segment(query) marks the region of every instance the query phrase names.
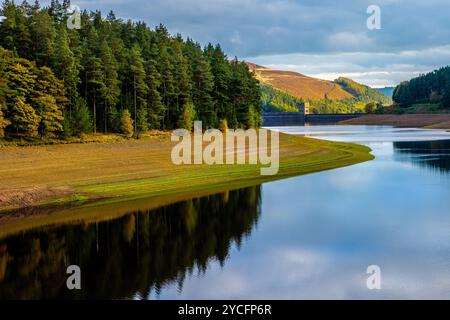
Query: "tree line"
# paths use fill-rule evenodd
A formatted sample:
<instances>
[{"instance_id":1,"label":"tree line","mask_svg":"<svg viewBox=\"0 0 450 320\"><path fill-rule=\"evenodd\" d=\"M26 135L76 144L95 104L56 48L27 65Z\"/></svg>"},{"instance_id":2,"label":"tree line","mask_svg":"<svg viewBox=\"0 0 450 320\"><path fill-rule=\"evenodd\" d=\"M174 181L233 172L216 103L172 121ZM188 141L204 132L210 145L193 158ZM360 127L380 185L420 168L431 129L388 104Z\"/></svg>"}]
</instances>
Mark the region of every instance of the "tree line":
<instances>
[{"instance_id":1,"label":"tree line","mask_svg":"<svg viewBox=\"0 0 450 320\"><path fill-rule=\"evenodd\" d=\"M396 104L404 107L408 107L414 104L425 104L429 103L439 105L440 108L445 109L450 108L450 65L431 72L401 83L395 88L393 95L393 99Z\"/></svg>"},{"instance_id":2,"label":"tree line","mask_svg":"<svg viewBox=\"0 0 450 320\"><path fill-rule=\"evenodd\" d=\"M301 98L297 98L291 95L275 88L269 85L261 84L261 92L262 110L265 112L300 112L303 102Z\"/></svg>"},{"instance_id":3,"label":"tree line","mask_svg":"<svg viewBox=\"0 0 450 320\"><path fill-rule=\"evenodd\" d=\"M10 136L68 137L93 132L119 132L127 135L138 134L149 129L170 130L176 128L191 129L193 120L202 120L204 128L227 126L234 128L258 127L261 123L261 100L258 82L245 64L237 59L229 60L220 46L209 44L203 48L200 44L189 38L185 39L180 35L171 35L163 24L151 29L143 22L122 21L112 11L105 17L98 11L81 13L81 29L68 29L66 24L70 2L52 0L49 6L42 8L37 0L33 5L25 1L19 5L10 0L5 0L0 12L4 18L0 25L0 134Z\"/></svg>"}]
</instances>

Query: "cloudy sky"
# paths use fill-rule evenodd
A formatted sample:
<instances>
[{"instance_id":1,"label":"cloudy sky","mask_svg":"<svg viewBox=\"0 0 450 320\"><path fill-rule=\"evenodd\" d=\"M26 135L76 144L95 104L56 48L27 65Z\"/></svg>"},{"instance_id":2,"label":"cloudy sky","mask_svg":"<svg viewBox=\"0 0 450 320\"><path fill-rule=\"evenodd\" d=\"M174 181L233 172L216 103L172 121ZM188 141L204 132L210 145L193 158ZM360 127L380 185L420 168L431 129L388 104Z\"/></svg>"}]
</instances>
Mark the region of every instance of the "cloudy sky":
<instances>
[{"instance_id":1,"label":"cloudy sky","mask_svg":"<svg viewBox=\"0 0 450 320\"><path fill-rule=\"evenodd\" d=\"M82 9L99 9L106 14L111 8L120 18L146 21L151 27L163 22L173 34L179 32L204 44L209 42L220 43L230 57L237 56L246 60L274 68L294 70L309 75L327 79L334 79L341 75L348 76L363 83L373 86L395 85L401 81L450 63L450 1L445 0L277 0L90 0L72 0ZM368 5L378 5L381 10L381 30L369 30L366 23L368 16L367 11Z\"/></svg>"}]
</instances>

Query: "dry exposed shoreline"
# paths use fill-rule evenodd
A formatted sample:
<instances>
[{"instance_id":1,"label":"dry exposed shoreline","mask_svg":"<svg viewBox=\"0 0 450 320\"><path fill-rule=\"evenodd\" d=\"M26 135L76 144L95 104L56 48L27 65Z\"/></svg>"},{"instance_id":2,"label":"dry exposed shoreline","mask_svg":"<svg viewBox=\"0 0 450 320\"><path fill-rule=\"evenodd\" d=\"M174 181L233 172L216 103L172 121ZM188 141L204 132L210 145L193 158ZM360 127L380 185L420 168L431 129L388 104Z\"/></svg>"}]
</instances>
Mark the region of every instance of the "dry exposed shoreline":
<instances>
[{"instance_id":1,"label":"dry exposed shoreline","mask_svg":"<svg viewBox=\"0 0 450 320\"><path fill-rule=\"evenodd\" d=\"M401 115L365 115L361 117L343 121L339 124L358 125L389 125L397 127L414 127L418 128L441 129L450 130L450 114L403 114Z\"/></svg>"},{"instance_id":2,"label":"dry exposed shoreline","mask_svg":"<svg viewBox=\"0 0 450 320\"><path fill-rule=\"evenodd\" d=\"M42 204L62 204L72 201L84 201L90 199L103 199L126 200L144 197L186 193L207 189L220 190L239 186L245 182L257 184L270 180L340 167L372 159L369 148L352 144L329 142L289 135L280 134L280 173L276 176L260 176L260 166L242 165L231 166L221 165L174 166L169 158L173 144L168 137L160 137L109 143L96 143L23 147L9 146L1 148L0 157L0 173L2 180L0 187L0 210L32 206Z\"/></svg>"}]
</instances>

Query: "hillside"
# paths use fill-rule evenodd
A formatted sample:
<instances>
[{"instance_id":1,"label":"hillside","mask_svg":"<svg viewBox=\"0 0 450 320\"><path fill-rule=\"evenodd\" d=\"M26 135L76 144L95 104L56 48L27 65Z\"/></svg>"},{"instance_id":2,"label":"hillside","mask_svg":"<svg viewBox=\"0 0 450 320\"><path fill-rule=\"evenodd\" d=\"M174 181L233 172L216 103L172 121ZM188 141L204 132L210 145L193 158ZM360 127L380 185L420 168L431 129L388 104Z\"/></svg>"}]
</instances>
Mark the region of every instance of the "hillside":
<instances>
[{"instance_id":1,"label":"hillside","mask_svg":"<svg viewBox=\"0 0 450 320\"><path fill-rule=\"evenodd\" d=\"M321 99L340 100L348 98L352 98L352 95L344 90L337 84L330 81L323 80L310 77L304 75L296 72L288 71L274 70L254 64L248 63L250 69L255 73L257 78L261 83L266 84L285 92L295 97L306 99L311 99L316 100Z\"/></svg>"},{"instance_id":2,"label":"hillside","mask_svg":"<svg viewBox=\"0 0 450 320\"><path fill-rule=\"evenodd\" d=\"M360 102L368 103L373 101L380 102L383 104L390 104L393 102L390 98L374 89L364 85L358 83L350 79L344 77L340 77L334 81L336 84L340 85L343 89L351 94L356 99Z\"/></svg>"},{"instance_id":3,"label":"hillside","mask_svg":"<svg viewBox=\"0 0 450 320\"><path fill-rule=\"evenodd\" d=\"M334 81L327 81L306 76L297 72L274 70L258 65L251 63L247 63L250 69L255 73L255 77L260 81L261 85L262 107L264 112L270 112L277 111L281 112L297 110L300 103L305 102L310 102L310 109L312 113L347 113L362 112L366 104L370 102L379 102L383 104L389 104L392 102L390 98L375 90L367 86L358 83L350 79L342 77Z\"/></svg>"},{"instance_id":4,"label":"hillside","mask_svg":"<svg viewBox=\"0 0 450 320\"><path fill-rule=\"evenodd\" d=\"M269 85L262 84L260 88L261 88L261 92L262 112L299 112L301 106L303 102L302 100L294 97L293 96L274 88Z\"/></svg>"}]
</instances>

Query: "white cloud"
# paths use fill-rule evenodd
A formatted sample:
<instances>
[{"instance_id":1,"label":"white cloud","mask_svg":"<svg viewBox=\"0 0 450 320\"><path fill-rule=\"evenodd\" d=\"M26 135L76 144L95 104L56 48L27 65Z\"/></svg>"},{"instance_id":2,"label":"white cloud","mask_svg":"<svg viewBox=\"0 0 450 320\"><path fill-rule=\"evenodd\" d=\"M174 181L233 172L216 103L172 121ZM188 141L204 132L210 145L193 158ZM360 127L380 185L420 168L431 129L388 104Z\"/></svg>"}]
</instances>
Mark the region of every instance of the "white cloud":
<instances>
[{"instance_id":1,"label":"white cloud","mask_svg":"<svg viewBox=\"0 0 450 320\"><path fill-rule=\"evenodd\" d=\"M345 47L347 51L354 48L356 49L372 45L372 40L364 33L339 32L328 37L328 42L332 48L340 48Z\"/></svg>"},{"instance_id":2,"label":"white cloud","mask_svg":"<svg viewBox=\"0 0 450 320\"><path fill-rule=\"evenodd\" d=\"M320 54L298 54L276 55L253 57L246 58L247 61L251 61L274 69L278 69L296 71L311 76L328 80L333 80L341 76L348 77L365 84L376 87L389 86L393 86L404 80L408 80L413 77L423 74L450 63L450 45L442 46L418 50L410 50L386 53L381 52L377 53L367 52L338 53Z\"/></svg>"},{"instance_id":3,"label":"white cloud","mask_svg":"<svg viewBox=\"0 0 450 320\"><path fill-rule=\"evenodd\" d=\"M450 4L449 0L380 0L376 3L381 7L382 29L369 31L366 26L367 7L372 4L373 0L345 1L337 2L333 0L214 0L154 0L150 1L138 0L121 1L117 0L99 0L93 1L82 0L73 2L83 9L92 10L99 9L105 14L110 10L114 10L117 16L124 18L131 17L135 20L142 19L151 27L163 22L172 33L179 32L204 44L209 42L221 44L230 57L259 57L255 62L262 61L267 65L290 65L289 69L312 75L326 76L347 74L356 76L364 83L371 85L392 85L423 72L448 64L450 60L450 22L448 15ZM43 1L46 5L51 1ZM406 69L403 64L410 66Z\"/></svg>"}]
</instances>

